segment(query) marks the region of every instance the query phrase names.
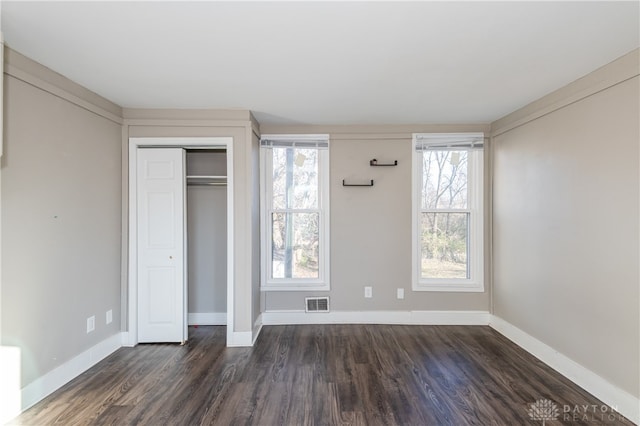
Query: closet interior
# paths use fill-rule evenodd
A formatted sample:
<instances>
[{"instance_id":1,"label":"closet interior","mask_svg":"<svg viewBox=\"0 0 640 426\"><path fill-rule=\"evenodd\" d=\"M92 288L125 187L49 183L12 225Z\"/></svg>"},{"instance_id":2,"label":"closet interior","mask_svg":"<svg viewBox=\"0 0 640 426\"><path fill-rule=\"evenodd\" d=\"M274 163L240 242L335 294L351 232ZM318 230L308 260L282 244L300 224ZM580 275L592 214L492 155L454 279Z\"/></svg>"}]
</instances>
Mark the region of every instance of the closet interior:
<instances>
[{"instance_id":1,"label":"closet interior","mask_svg":"<svg viewBox=\"0 0 640 426\"><path fill-rule=\"evenodd\" d=\"M188 314L189 324L206 325L219 325L226 324L227 299L227 186L226 149L188 149L186 153L187 245Z\"/></svg>"}]
</instances>

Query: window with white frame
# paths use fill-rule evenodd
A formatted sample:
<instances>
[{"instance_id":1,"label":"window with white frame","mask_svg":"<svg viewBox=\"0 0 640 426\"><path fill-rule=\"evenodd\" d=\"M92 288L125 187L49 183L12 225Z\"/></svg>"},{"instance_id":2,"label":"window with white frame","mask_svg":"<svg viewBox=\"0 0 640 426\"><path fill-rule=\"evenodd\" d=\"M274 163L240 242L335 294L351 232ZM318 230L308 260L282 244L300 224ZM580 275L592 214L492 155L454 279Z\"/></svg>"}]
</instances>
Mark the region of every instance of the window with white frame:
<instances>
[{"instance_id":1,"label":"window with white frame","mask_svg":"<svg viewBox=\"0 0 640 426\"><path fill-rule=\"evenodd\" d=\"M484 291L483 244L483 157L484 135L480 133L460 133L456 134L429 133L413 135L414 178L413 184L413 290L438 291Z\"/></svg>"},{"instance_id":2,"label":"window with white frame","mask_svg":"<svg viewBox=\"0 0 640 426\"><path fill-rule=\"evenodd\" d=\"M329 135L263 135L261 139L261 187L262 253L262 289L267 290L329 290Z\"/></svg>"}]
</instances>

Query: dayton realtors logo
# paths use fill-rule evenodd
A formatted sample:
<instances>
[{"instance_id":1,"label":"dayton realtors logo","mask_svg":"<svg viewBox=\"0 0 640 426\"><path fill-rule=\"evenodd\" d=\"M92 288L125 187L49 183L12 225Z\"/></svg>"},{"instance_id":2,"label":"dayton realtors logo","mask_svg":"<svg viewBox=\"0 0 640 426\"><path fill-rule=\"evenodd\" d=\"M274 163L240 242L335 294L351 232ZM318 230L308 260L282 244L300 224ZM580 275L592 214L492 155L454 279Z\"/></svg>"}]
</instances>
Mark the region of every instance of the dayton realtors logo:
<instances>
[{"instance_id":1,"label":"dayton realtors logo","mask_svg":"<svg viewBox=\"0 0 640 426\"><path fill-rule=\"evenodd\" d=\"M594 422L600 424L613 423L622 421L624 418L618 411L617 407L605 405L587 404L589 405L564 405L562 417L565 422Z\"/></svg>"},{"instance_id":2,"label":"dayton realtors logo","mask_svg":"<svg viewBox=\"0 0 640 426\"><path fill-rule=\"evenodd\" d=\"M605 405L563 405L561 411L556 403L547 399L540 399L529 405L528 414L531 420L542 421L542 425L545 425L546 421L552 421L560 419L564 422L581 422L579 423L593 422L599 424L611 423L620 421L625 418L619 414L616 407Z\"/></svg>"},{"instance_id":3,"label":"dayton realtors logo","mask_svg":"<svg viewBox=\"0 0 640 426\"><path fill-rule=\"evenodd\" d=\"M553 402L547 399L540 399L530 405L528 412L530 419L535 420L541 421L544 426L547 420L548 421L556 420L560 415L557 405Z\"/></svg>"}]
</instances>

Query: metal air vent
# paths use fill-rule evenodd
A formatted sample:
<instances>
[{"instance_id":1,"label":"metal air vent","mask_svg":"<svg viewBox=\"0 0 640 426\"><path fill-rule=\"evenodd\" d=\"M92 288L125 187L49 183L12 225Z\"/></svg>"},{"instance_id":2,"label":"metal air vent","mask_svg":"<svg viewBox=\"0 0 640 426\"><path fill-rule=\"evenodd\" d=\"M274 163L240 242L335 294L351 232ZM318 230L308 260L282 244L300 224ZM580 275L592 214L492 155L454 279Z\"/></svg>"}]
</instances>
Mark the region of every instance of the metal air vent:
<instances>
[{"instance_id":1,"label":"metal air vent","mask_svg":"<svg viewBox=\"0 0 640 426\"><path fill-rule=\"evenodd\" d=\"M329 312L329 297L306 297L305 302L306 312Z\"/></svg>"}]
</instances>

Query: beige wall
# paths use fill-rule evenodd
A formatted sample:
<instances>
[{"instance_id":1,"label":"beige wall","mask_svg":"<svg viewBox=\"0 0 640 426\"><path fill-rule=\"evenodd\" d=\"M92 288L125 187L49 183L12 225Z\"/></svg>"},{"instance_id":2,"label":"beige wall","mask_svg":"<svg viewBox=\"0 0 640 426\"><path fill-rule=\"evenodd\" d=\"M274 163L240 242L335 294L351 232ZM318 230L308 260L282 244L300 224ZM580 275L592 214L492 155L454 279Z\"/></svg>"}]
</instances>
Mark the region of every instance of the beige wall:
<instances>
[{"instance_id":1,"label":"beige wall","mask_svg":"<svg viewBox=\"0 0 640 426\"><path fill-rule=\"evenodd\" d=\"M188 313L227 313L227 276L226 272L227 262L227 196L225 187L215 186L187 186L187 224L188 260Z\"/></svg>"},{"instance_id":2,"label":"beige wall","mask_svg":"<svg viewBox=\"0 0 640 426\"><path fill-rule=\"evenodd\" d=\"M60 96L72 92L81 93L83 89L60 76L56 77L56 83L71 90L57 89L45 83L47 92L34 81L26 82L15 77L25 78L24 70L39 70L40 66L8 50L8 64L4 90L4 154L2 158L2 242L2 345L18 345L22 352L22 387L101 341L120 332L120 224L121 198L120 184L121 166L120 157L121 125ZM96 330L86 334L86 319L92 315L96 316ZM113 309L113 323L105 325L105 312Z\"/></svg>"},{"instance_id":3,"label":"beige wall","mask_svg":"<svg viewBox=\"0 0 640 426\"><path fill-rule=\"evenodd\" d=\"M267 292L263 294L265 309L271 311L304 310L304 297L311 295L329 295L331 311L420 311L424 310L489 311L490 291L488 281L484 293L413 292L411 282L412 237L411 220L411 188L412 182L411 159L411 144L412 132L434 132L489 131L488 127L482 125L450 126L352 126L292 128L262 126L264 134L293 133L330 133L330 150L331 290L327 292ZM374 178L374 187L342 187L342 179L360 181ZM373 157L384 163L398 160L398 167L370 167L369 162ZM373 298L364 298L364 286L373 286ZM405 288L405 299L396 299L396 288Z\"/></svg>"},{"instance_id":4,"label":"beige wall","mask_svg":"<svg viewBox=\"0 0 640 426\"><path fill-rule=\"evenodd\" d=\"M640 323L639 304L639 152L638 51L496 123L499 135L494 138L494 314L543 342L632 395L639 396ZM557 109L561 99L566 99L566 106ZM592 87L591 95L584 97L584 90ZM581 92L583 97L577 100L574 95ZM609 82L608 88L601 87L603 82Z\"/></svg>"}]
</instances>

